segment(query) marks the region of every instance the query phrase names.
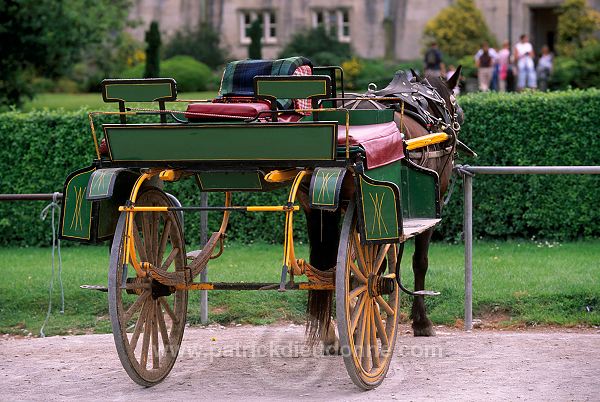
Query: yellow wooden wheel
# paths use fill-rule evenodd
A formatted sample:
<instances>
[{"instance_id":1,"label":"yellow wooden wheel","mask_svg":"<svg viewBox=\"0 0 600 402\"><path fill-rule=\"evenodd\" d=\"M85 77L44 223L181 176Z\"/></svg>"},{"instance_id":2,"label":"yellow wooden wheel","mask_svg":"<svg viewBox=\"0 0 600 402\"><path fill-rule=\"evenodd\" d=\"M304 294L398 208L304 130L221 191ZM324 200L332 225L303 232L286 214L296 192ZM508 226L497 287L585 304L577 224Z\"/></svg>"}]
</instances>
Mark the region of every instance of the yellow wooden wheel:
<instances>
[{"instance_id":1,"label":"yellow wooden wheel","mask_svg":"<svg viewBox=\"0 0 600 402\"><path fill-rule=\"evenodd\" d=\"M131 264L124 273L124 244L127 214L123 211L117 224L111 252L109 275L109 309L116 348L123 367L132 379L137 383L144 386L152 386L163 380L171 370L176 360L180 348L186 321L188 291L171 289L150 278L138 278ZM181 271L185 266L185 249L180 219L175 212L137 212L134 221L133 235L136 255L140 262L148 262L166 272ZM136 206L170 206L171 202L166 193L153 188L142 192L136 202Z\"/></svg>"},{"instance_id":2,"label":"yellow wooden wheel","mask_svg":"<svg viewBox=\"0 0 600 402\"><path fill-rule=\"evenodd\" d=\"M336 309L338 330L341 350L348 373L354 383L362 389L371 389L377 387L383 381L389 368L396 339L399 314L399 290L393 274L397 258L397 244L362 245L358 227L354 202L351 202L344 219L338 252L336 275Z\"/></svg>"}]
</instances>

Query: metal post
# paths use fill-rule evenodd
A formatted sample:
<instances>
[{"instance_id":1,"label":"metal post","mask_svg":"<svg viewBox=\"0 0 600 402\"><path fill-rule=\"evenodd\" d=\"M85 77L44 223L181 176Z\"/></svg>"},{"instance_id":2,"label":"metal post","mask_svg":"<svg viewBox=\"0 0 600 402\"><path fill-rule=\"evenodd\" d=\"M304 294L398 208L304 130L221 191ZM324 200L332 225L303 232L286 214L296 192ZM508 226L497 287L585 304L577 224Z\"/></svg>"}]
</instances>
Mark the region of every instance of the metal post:
<instances>
[{"instance_id":1,"label":"metal post","mask_svg":"<svg viewBox=\"0 0 600 402\"><path fill-rule=\"evenodd\" d=\"M207 220L208 216L208 211L200 211L200 244L203 249L207 243L208 237L208 224ZM208 290L200 290L200 320L202 324L208 323ZM206 192L201 192L200 199L200 204L202 207L206 207L208 203L207 194ZM201 282L208 282L208 267L202 271L200 277Z\"/></svg>"},{"instance_id":2,"label":"metal post","mask_svg":"<svg viewBox=\"0 0 600 402\"><path fill-rule=\"evenodd\" d=\"M465 172L463 173L464 195L464 224L463 228L464 232L465 250L465 306L465 317L464 322L465 330L469 331L472 330L472 245L473 247L472 232L472 174Z\"/></svg>"}]
</instances>

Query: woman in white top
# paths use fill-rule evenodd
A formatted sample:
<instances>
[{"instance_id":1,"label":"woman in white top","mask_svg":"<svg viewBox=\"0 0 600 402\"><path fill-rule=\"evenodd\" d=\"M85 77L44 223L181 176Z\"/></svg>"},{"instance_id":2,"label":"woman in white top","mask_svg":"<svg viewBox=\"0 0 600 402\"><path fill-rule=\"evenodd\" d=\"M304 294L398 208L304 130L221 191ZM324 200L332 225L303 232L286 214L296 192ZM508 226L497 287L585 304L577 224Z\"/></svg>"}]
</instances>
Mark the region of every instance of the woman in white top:
<instances>
[{"instance_id":1,"label":"woman in white top","mask_svg":"<svg viewBox=\"0 0 600 402\"><path fill-rule=\"evenodd\" d=\"M518 80L517 87L520 91L525 88L537 88L537 80L534 62L535 55L532 44L528 40L528 36L524 34L520 36L520 41L515 46L515 60L517 60L518 74Z\"/></svg>"}]
</instances>

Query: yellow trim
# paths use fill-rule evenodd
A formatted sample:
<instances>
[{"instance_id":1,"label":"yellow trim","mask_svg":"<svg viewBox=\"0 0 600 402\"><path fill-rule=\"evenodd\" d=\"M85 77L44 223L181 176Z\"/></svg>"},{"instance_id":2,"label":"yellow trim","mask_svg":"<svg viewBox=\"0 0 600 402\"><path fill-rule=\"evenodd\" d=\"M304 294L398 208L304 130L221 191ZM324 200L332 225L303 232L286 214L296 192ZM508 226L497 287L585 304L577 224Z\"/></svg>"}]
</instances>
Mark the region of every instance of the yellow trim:
<instances>
[{"instance_id":1,"label":"yellow trim","mask_svg":"<svg viewBox=\"0 0 600 402\"><path fill-rule=\"evenodd\" d=\"M293 212L300 209L295 205L294 208L286 210L286 216L284 242L284 250L283 265L291 269L291 261L295 262L295 256L293 242ZM309 173L307 170L301 170L296 176L290 190L288 198L288 204L292 205L295 201L297 191L301 182L305 175Z\"/></svg>"},{"instance_id":2,"label":"yellow trim","mask_svg":"<svg viewBox=\"0 0 600 402\"><path fill-rule=\"evenodd\" d=\"M117 209L121 212L168 212L170 207L164 206L121 206ZM294 211L299 211L299 206L294 206L290 208L286 206L246 206L244 211L253 212L285 212L293 210Z\"/></svg>"},{"instance_id":3,"label":"yellow trim","mask_svg":"<svg viewBox=\"0 0 600 402\"><path fill-rule=\"evenodd\" d=\"M264 176L264 180L268 182L274 183L278 183L288 181L295 177L297 173L297 169L287 169L283 170L275 170L271 171Z\"/></svg>"},{"instance_id":4,"label":"yellow trim","mask_svg":"<svg viewBox=\"0 0 600 402\"><path fill-rule=\"evenodd\" d=\"M451 136L443 132L436 133L430 134L412 139L406 140L405 143L407 144L406 149L410 151L416 149L435 144L443 142L449 139Z\"/></svg>"}]
</instances>

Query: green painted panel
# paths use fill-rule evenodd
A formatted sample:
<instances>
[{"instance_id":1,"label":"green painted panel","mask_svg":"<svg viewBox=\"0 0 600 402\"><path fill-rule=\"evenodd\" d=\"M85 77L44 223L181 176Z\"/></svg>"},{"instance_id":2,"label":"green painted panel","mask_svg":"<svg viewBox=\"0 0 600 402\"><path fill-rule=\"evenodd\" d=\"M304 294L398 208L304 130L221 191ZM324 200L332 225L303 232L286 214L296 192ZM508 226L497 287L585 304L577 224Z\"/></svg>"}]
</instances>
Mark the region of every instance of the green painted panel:
<instances>
[{"instance_id":1,"label":"green painted panel","mask_svg":"<svg viewBox=\"0 0 600 402\"><path fill-rule=\"evenodd\" d=\"M365 171L365 175L374 180L381 181L388 181L394 183L400 187L400 173L402 168L402 164L400 161L396 161L389 164Z\"/></svg>"},{"instance_id":2,"label":"green painted panel","mask_svg":"<svg viewBox=\"0 0 600 402\"><path fill-rule=\"evenodd\" d=\"M62 221L62 233L63 237L67 237L84 240L90 240L91 236L92 208L92 202L86 200L85 196L90 176L95 169L96 168L80 172L69 179L65 187L65 192L63 201L64 205Z\"/></svg>"},{"instance_id":3,"label":"green painted panel","mask_svg":"<svg viewBox=\"0 0 600 402\"><path fill-rule=\"evenodd\" d=\"M90 199L97 198L103 198L109 196L110 186L112 181L119 172L119 170L115 169L101 169L92 173L89 184L86 198Z\"/></svg>"},{"instance_id":4,"label":"green painted panel","mask_svg":"<svg viewBox=\"0 0 600 402\"><path fill-rule=\"evenodd\" d=\"M172 84L168 82L161 82L157 83L147 82L139 82L137 83L111 83L105 84L105 102L114 101L137 102L151 102L163 99L174 99L176 95Z\"/></svg>"},{"instance_id":5,"label":"green painted panel","mask_svg":"<svg viewBox=\"0 0 600 402\"><path fill-rule=\"evenodd\" d=\"M396 239L399 237L398 228L399 227L398 220L397 201L392 187L384 184L370 184L360 176L361 198L363 219L366 235L366 240L375 240Z\"/></svg>"},{"instance_id":6,"label":"green painted panel","mask_svg":"<svg viewBox=\"0 0 600 402\"><path fill-rule=\"evenodd\" d=\"M394 120L394 111L391 109L384 109L382 110L349 110L350 118L350 125L365 125L387 123ZM318 112L318 120L325 120L329 121L333 120L337 121L340 125L346 125L346 111L330 111Z\"/></svg>"},{"instance_id":7,"label":"green painted panel","mask_svg":"<svg viewBox=\"0 0 600 402\"><path fill-rule=\"evenodd\" d=\"M314 173L314 179L311 196L311 204L318 206L336 206L336 188L338 180L345 171L345 168L317 168Z\"/></svg>"},{"instance_id":8,"label":"green painted panel","mask_svg":"<svg viewBox=\"0 0 600 402\"><path fill-rule=\"evenodd\" d=\"M108 142L111 159L115 161L207 161L242 160L335 160L336 144L336 124L331 122L308 123L271 123L184 125L171 124L161 125L136 124L124 125L103 125Z\"/></svg>"},{"instance_id":9,"label":"green painted panel","mask_svg":"<svg viewBox=\"0 0 600 402\"><path fill-rule=\"evenodd\" d=\"M282 79L278 80L257 80L256 85L256 94L260 96L271 96L280 99L304 99L316 96L327 96L327 80L315 78L314 80L303 79L301 80L286 80Z\"/></svg>"},{"instance_id":10,"label":"green painted panel","mask_svg":"<svg viewBox=\"0 0 600 402\"><path fill-rule=\"evenodd\" d=\"M436 186L436 179L435 177L411 168L407 166L402 166L402 179L401 188L403 211L403 217L418 218L436 218L436 202L438 196Z\"/></svg>"},{"instance_id":11,"label":"green painted panel","mask_svg":"<svg viewBox=\"0 0 600 402\"><path fill-rule=\"evenodd\" d=\"M198 174L200 181L203 190L261 190L262 188L260 177L258 172L202 172Z\"/></svg>"}]
</instances>

